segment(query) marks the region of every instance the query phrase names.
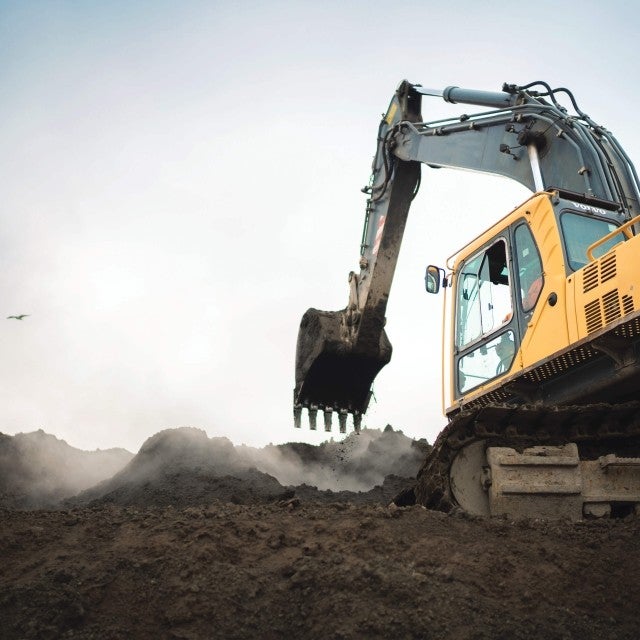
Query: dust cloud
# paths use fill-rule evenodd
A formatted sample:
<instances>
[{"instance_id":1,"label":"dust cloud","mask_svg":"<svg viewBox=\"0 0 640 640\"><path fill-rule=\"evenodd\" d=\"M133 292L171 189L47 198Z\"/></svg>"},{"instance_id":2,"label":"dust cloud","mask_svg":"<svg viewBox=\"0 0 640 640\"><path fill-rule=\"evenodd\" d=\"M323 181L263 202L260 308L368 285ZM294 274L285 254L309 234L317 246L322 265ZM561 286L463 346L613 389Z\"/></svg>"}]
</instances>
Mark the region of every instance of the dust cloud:
<instances>
[{"instance_id":1,"label":"dust cloud","mask_svg":"<svg viewBox=\"0 0 640 640\"><path fill-rule=\"evenodd\" d=\"M300 443L292 443L281 445L269 445L261 449L242 447L239 451L240 455L254 464L257 469L274 476L284 485L311 485L321 490L342 491L367 491L383 482L387 475L415 476L424 458L428 447L425 441L415 441L388 426L385 430L365 429L359 433L353 432L340 442L329 441L316 446Z\"/></svg>"},{"instance_id":2,"label":"dust cloud","mask_svg":"<svg viewBox=\"0 0 640 640\"><path fill-rule=\"evenodd\" d=\"M73 447L54 436L39 430L31 433L21 433L14 436L10 436L0 433L0 505L21 508L39 508L53 505L59 500L82 491L111 476L132 460L133 454L124 449L116 448L104 450L84 451Z\"/></svg>"},{"instance_id":3,"label":"dust cloud","mask_svg":"<svg viewBox=\"0 0 640 640\"><path fill-rule=\"evenodd\" d=\"M329 440L317 446L304 443L271 444L260 449L242 445L236 446L226 437L208 437L205 431L190 427L166 429L147 439L135 456L121 449L91 452L83 452L42 431L14 436L0 435L0 505L12 508L38 508L111 502L121 504L200 504L214 498L240 502L255 500L267 502L292 495L349 492L367 492L385 484L384 498L398 485L389 478L414 478L429 448L426 441L415 441L388 426L383 430L367 429L349 435L342 441Z\"/></svg>"}]
</instances>

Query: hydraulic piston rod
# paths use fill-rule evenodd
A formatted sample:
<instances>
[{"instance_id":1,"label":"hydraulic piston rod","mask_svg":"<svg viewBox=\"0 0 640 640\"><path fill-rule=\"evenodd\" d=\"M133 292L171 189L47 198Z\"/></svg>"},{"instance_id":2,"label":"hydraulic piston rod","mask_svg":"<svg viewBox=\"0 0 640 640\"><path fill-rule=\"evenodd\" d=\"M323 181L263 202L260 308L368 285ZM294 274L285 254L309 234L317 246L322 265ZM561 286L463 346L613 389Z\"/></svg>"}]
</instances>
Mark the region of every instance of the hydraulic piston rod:
<instances>
[{"instance_id":1,"label":"hydraulic piston rod","mask_svg":"<svg viewBox=\"0 0 640 640\"><path fill-rule=\"evenodd\" d=\"M505 92L494 92L481 90L467 89L454 86L449 86L442 90L424 88L416 86L415 91L423 95L441 97L447 102L454 104L459 103L471 104L493 108L508 108L517 103L518 95Z\"/></svg>"}]
</instances>

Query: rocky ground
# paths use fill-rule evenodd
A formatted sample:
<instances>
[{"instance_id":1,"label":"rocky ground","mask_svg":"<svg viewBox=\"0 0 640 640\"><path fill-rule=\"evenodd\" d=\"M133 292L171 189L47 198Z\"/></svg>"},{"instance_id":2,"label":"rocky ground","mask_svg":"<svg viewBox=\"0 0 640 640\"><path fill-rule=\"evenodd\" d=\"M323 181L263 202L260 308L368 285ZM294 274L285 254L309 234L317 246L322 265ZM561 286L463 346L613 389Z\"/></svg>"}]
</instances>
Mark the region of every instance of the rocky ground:
<instances>
[{"instance_id":1,"label":"rocky ground","mask_svg":"<svg viewBox=\"0 0 640 640\"><path fill-rule=\"evenodd\" d=\"M234 446L226 439L210 439L196 430L173 430L154 435L116 474L75 496L66 496L45 508L28 510L15 503L15 492L6 476L1 476L0 545L0 638L174 639L239 638L587 638L637 638L640 634L637 607L640 590L640 519L634 518L579 523L470 518L458 513L444 514L419 507L388 507L392 494L411 483L427 448L425 443L413 443L397 431L368 432L319 447L293 444L256 450ZM270 473L280 468L283 481ZM376 481L373 489L356 486Z\"/></svg>"}]
</instances>

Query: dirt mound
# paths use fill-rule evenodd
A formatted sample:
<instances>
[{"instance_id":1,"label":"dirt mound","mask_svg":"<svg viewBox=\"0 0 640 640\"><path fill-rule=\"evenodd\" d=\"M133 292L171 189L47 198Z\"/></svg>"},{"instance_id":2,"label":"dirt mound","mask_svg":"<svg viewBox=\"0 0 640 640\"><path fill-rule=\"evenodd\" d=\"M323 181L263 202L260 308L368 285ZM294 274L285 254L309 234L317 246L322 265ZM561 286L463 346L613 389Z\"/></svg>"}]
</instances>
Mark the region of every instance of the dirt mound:
<instances>
[{"instance_id":1,"label":"dirt mound","mask_svg":"<svg viewBox=\"0 0 640 640\"><path fill-rule=\"evenodd\" d=\"M203 505L219 500L240 504L258 504L293 498L327 502L346 500L362 503L389 502L398 490L411 483L424 457L424 444L417 444L394 430L364 430L359 434L352 434L340 443L328 442L318 446L295 443L262 448L236 447L226 438L208 438L204 431L192 427L163 430L146 441L136 456L114 477L64 502L65 507L110 504L125 506L186 506Z\"/></svg>"},{"instance_id":2,"label":"dirt mound","mask_svg":"<svg viewBox=\"0 0 640 640\"><path fill-rule=\"evenodd\" d=\"M45 508L57 503L61 499L75 494L111 476L122 468L134 455L123 449L114 449L90 451L83 451L69 445L64 441L39 430L31 433L23 433L11 436L0 433L0 507L24 509Z\"/></svg>"},{"instance_id":3,"label":"dirt mound","mask_svg":"<svg viewBox=\"0 0 640 640\"><path fill-rule=\"evenodd\" d=\"M147 505L181 507L207 503L216 499L242 504L263 503L294 495L324 502L340 499L370 502L391 500L397 487L407 485L406 478L414 478L429 448L425 441L416 442L389 427L384 430L364 430L359 434L351 434L341 442L330 441L317 446L300 443L270 445L260 449L235 445L225 437L209 438L203 430L184 427L162 431L147 439L136 456L122 449L88 452L70 447L67 443L41 431L11 437L0 434L0 508L35 508L68 507L92 504Z\"/></svg>"}]
</instances>

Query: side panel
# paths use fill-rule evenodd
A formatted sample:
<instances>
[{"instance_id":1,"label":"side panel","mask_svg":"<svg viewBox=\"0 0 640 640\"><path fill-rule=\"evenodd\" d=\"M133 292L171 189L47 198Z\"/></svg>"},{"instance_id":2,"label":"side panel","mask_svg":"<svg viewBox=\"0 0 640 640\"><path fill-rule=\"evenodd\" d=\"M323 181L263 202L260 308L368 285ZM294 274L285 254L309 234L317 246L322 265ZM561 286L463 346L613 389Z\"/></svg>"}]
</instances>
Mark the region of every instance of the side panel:
<instances>
[{"instance_id":1,"label":"side panel","mask_svg":"<svg viewBox=\"0 0 640 640\"><path fill-rule=\"evenodd\" d=\"M609 324L640 308L640 236L636 236L617 245L603 256L574 273L575 304L577 323L577 338L580 339L598 331Z\"/></svg>"},{"instance_id":2,"label":"side panel","mask_svg":"<svg viewBox=\"0 0 640 640\"><path fill-rule=\"evenodd\" d=\"M532 232L539 250L543 265L544 283L536 305L530 316L525 317L526 323L522 340L520 355L522 367L526 368L556 352L568 346L571 334L575 332L575 315L572 297L567 294L564 258L560 236L557 228L555 214L549 199L540 199L531 203L527 217Z\"/></svg>"}]
</instances>

